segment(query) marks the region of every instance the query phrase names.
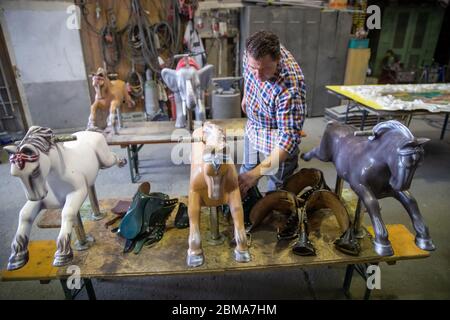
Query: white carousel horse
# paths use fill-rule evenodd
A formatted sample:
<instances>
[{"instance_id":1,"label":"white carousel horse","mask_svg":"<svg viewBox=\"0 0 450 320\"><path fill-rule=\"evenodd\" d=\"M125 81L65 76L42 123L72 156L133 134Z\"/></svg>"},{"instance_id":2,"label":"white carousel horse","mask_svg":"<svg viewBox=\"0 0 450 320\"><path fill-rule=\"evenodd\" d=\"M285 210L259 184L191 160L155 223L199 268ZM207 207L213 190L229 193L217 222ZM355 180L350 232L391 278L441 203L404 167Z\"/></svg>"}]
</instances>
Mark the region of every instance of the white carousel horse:
<instances>
[{"instance_id":1,"label":"white carousel horse","mask_svg":"<svg viewBox=\"0 0 450 320\"><path fill-rule=\"evenodd\" d=\"M54 266L62 266L68 264L73 256L70 241L72 228L76 220L78 212L88 193L88 188L94 185L99 169L108 168L116 164L120 167L125 165L126 161L118 158L115 154L110 151L103 135L97 132L83 131L74 133L76 141L60 143L50 128L32 126L18 146L8 146L4 148L10 154L11 174L20 178L28 200L20 212L18 229L11 246L12 250L7 269L12 270L22 268L28 262L28 242L32 225L39 212L43 209L49 209L62 208L61 227L57 242L57 249L53 263Z\"/></svg>"}]
</instances>

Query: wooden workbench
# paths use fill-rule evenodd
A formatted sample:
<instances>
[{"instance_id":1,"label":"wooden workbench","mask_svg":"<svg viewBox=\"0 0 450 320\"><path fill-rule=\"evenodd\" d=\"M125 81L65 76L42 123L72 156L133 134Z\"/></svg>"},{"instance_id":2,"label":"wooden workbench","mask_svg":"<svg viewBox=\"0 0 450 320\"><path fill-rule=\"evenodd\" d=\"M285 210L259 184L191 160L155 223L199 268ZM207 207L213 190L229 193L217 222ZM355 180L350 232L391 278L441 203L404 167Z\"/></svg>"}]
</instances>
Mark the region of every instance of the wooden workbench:
<instances>
[{"instance_id":1,"label":"wooden workbench","mask_svg":"<svg viewBox=\"0 0 450 320\"><path fill-rule=\"evenodd\" d=\"M107 137L107 143L110 145L118 145L127 149L128 162L130 170L131 181L134 183L139 180L139 152L144 144L178 143L182 141L188 141L192 134L185 128L175 128L175 121L156 121L154 122L127 122L124 127L118 129L118 134L114 134ZM207 120L222 127L229 138L234 136L238 139L242 139L247 118L232 118L234 119L211 120Z\"/></svg>"},{"instance_id":2,"label":"wooden workbench","mask_svg":"<svg viewBox=\"0 0 450 320\"><path fill-rule=\"evenodd\" d=\"M334 248L333 241L340 236L338 225L333 215L326 211L318 211L309 219L310 231L310 239L316 248L317 256L303 257L293 254L290 247L294 242L277 242L275 225L282 220L273 219L276 223L262 227L252 232L250 250L252 260L248 263L236 263L233 258L233 247L230 243L233 226L220 216L220 231L227 238L222 245L212 245L206 240L209 222L208 211L205 207L202 213L201 228L202 240L205 257L205 264L197 268L190 268L185 264L189 229L176 229L173 225L174 212L169 219L166 231L162 240L150 247L144 247L138 255L131 253L123 254L124 239L111 232L111 228L105 228L104 223L114 216L110 209L116 205L118 199L100 200L100 206L107 216L103 221L84 221L86 232L95 237L95 243L89 250L80 252L74 251L74 261L70 264L80 267L82 277L93 293L91 278L141 277L145 276L205 274L223 273L233 271L243 271L308 267L320 266L347 265L346 284L349 289L354 266L358 265L377 264L381 262L394 263L399 260L426 258L430 254L416 247L414 243L414 237L404 225L387 225L395 255L388 257L379 257L373 249L370 235L361 240L362 253L356 257L343 254ZM53 256L56 249L55 241L30 241L30 260L26 266L19 270L2 272L1 281L42 280L60 279L64 289L64 279L70 275L65 267L58 268L52 267ZM40 222L55 226L58 222L51 221L44 216ZM187 198L180 198L185 203Z\"/></svg>"}]
</instances>

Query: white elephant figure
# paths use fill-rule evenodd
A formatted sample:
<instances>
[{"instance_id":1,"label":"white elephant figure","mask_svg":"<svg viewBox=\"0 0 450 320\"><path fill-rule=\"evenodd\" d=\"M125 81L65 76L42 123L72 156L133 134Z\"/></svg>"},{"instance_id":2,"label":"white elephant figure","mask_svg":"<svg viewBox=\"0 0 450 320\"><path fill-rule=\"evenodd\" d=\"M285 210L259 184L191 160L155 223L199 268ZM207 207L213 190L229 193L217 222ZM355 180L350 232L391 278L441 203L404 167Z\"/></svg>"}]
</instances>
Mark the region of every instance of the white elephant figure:
<instances>
[{"instance_id":1,"label":"white elephant figure","mask_svg":"<svg viewBox=\"0 0 450 320\"><path fill-rule=\"evenodd\" d=\"M200 69L194 59L186 55L180 55L184 57L182 58L177 65L176 70L165 68L162 70L161 75L165 83L175 96L177 113L175 127L179 128L186 127L186 118L188 118L188 129L192 130L191 116L190 116L193 109L195 111L196 120L203 122L206 119L205 114L205 109L203 101L203 92L208 89L208 87L214 72L214 65L207 65Z\"/></svg>"},{"instance_id":2,"label":"white elephant figure","mask_svg":"<svg viewBox=\"0 0 450 320\"><path fill-rule=\"evenodd\" d=\"M57 249L53 262L53 266L63 266L71 262L73 255L71 245L71 233L80 208L88 194L88 188L94 185L99 169L108 168L114 165L122 166L126 164L125 159L119 159L115 154L111 152L103 135L99 133L90 131L75 132L76 141L59 142L50 128L32 126L19 145L6 146L5 150L10 154L11 174L20 178L28 200L20 212L18 228L11 246L11 255L7 266L8 270L20 269L28 262L28 243L32 225L39 212L43 209L55 209L62 208L61 227L57 240Z\"/></svg>"}]
</instances>

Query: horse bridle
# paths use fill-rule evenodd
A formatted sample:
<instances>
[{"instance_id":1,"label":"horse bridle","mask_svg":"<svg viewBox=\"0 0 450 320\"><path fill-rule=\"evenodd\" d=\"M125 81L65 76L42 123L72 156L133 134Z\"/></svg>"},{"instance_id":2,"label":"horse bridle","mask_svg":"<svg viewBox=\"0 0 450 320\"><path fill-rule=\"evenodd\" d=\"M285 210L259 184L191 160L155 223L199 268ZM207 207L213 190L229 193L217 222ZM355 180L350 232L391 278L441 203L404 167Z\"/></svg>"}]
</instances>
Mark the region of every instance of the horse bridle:
<instances>
[{"instance_id":1,"label":"horse bridle","mask_svg":"<svg viewBox=\"0 0 450 320\"><path fill-rule=\"evenodd\" d=\"M204 162L212 165L216 174L217 174L222 164L227 163L231 159L230 155L220 152L222 153L217 153L216 154L214 150L212 152L204 153L202 158Z\"/></svg>"},{"instance_id":2,"label":"horse bridle","mask_svg":"<svg viewBox=\"0 0 450 320\"><path fill-rule=\"evenodd\" d=\"M10 156L9 160L11 164L15 164L20 170L23 170L27 162L31 163L39 160L39 154L32 155L28 155L24 153L20 152L16 152L16 153Z\"/></svg>"}]
</instances>

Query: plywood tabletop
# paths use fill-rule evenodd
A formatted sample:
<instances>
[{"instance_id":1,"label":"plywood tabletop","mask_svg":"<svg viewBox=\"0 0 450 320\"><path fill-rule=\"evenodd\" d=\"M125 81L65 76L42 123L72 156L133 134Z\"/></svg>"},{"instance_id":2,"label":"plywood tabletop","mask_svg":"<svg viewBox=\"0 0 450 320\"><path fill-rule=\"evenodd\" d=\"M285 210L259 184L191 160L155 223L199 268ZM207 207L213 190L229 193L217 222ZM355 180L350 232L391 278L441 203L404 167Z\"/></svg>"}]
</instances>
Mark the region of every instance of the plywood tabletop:
<instances>
[{"instance_id":1,"label":"plywood tabletop","mask_svg":"<svg viewBox=\"0 0 450 320\"><path fill-rule=\"evenodd\" d=\"M119 129L118 134L114 134L107 137L107 141L109 145L149 144L162 143L176 143L182 138L191 138L191 133L185 128L175 128L175 121L157 121L153 122L132 122L126 123L125 127ZM231 119L227 119L207 120L222 127L228 136L243 137L245 125L247 120L246 118L235 118Z\"/></svg>"},{"instance_id":2,"label":"plywood tabletop","mask_svg":"<svg viewBox=\"0 0 450 320\"><path fill-rule=\"evenodd\" d=\"M192 274L269 269L295 268L311 266L357 264L361 263L392 262L400 260L426 258L431 254L416 247L414 243L414 237L404 225L387 225L389 235L395 254L390 257L380 257L374 252L370 235L361 240L362 253L357 257L350 256L335 250L333 241L341 235L334 216L327 210L317 211L310 219L310 239L316 248L317 256L303 257L293 254L291 247L296 241L278 242L276 236L276 224L262 226L252 233L250 250L252 261L248 263L239 263L234 261L233 256L234 247L231 243L232 235L232 223L220 216L220 231L226 238L224 243L217 246L209 244L206 240L209 224L208 209L204 208L202 213L201 228L202 241L205 257L205 264L197 268L186 267L186 256L189 229L176 229L173 224L174 212L169 219L166 231L162 240L150 247L144 247L139 254L123 253L124 239L111 232L111 228L106 228L104 223L115 216L110 210L117 203L117 199L100 200L100 205L103 211L107 212L107 217L100 221L84 221L86 232L95 237L95 245L88 250L81 252L74 251L74 261L70 264L80 266L82 277L99 278ZM53 241L44 243L34 241L30 242L30 262L21 270L10 272L6 271L2 272L2 281L41 279L58 278L67 277L66 267L58 268L51 267L55 246ZM179 201L187 202L187 198L183 197Z\"/></svg>"}]
</instances>

